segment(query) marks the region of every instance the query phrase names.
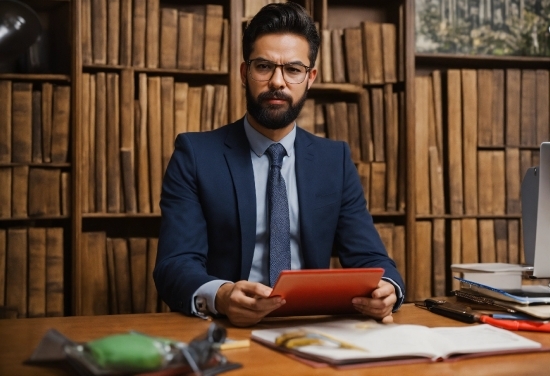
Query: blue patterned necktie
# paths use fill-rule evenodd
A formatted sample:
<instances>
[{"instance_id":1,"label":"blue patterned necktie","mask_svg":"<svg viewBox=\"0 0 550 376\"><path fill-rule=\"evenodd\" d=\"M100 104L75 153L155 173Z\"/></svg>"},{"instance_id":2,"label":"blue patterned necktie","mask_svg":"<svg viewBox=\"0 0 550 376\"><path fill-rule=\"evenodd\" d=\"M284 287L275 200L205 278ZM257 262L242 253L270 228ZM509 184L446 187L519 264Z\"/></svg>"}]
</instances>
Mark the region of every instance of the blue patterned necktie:
<instances>
[{"instance_id":1,"label":"blue patterned necktie","mask_svg":"<svg viewBox=\"0 0 550 376\"><path fill-rule=\"evenodd\" d=\"M275 143L268 148L266 153L270 158L271 162L271 166L268 177L267 191L269 210L270 242L269 265L269 279L270 287L274 285L281 271L291 269L290 236L290 230L289 209L285 181L281 174L282 162L286 152L283 146L279 143Z\"/></svg>"}]
</instances>

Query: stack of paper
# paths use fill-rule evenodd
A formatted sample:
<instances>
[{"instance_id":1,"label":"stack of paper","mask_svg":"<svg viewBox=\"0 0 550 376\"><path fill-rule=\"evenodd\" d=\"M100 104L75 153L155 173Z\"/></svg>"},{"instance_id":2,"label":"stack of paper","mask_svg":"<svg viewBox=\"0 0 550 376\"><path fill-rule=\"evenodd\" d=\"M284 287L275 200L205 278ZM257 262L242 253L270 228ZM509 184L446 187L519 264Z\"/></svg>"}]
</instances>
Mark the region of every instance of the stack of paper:
<instances>
[{"instance_id":1,"label":"stack of paper","mask_svg":"<svg viewBox=\"0 0 550 376\"><path fill-rule=\"evenodd\" d=\"M461 273L463 279L490 286L495 288L504 290L517 289L521 289L522 283L522 273L528 270L528 267L516 264L498 263L472 263L468 264L451 264L451 270L456 273Z\"/></svg>"}]
</instances>

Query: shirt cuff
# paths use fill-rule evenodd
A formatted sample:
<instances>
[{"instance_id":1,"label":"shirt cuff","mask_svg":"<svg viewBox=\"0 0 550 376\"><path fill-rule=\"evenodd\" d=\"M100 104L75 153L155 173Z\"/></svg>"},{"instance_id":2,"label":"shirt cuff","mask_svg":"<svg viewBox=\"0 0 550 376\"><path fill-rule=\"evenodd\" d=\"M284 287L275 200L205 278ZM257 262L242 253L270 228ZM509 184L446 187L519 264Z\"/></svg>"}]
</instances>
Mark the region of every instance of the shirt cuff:
<instances>
[{"instance_id":1,"label":"shirt cuff","mask_svg":"<svg viewBox=\"0 0 550 376\"><path fill-rule=\"evenodd\" d=\"M218 290L223 284L228 283L232 283L231 281L221 280L214 280L204 284L198 288L195 292L192 297L191 306L191 312L193 315L200 316L195 303L196 298L199 297L203 298L206 302L206 307L209 312L214 315L219 314L215 308L215 300L216 294Z\"/></svg>"},{"instance_id":2,"label":"shirt cuff","mask_svg":"<svg viewBox=\"0 0 550 376\"><path fill-rule=\"evenodd\" d=\"M392 284L394 287L396 292L397 300L395 304L394 305L392 312L396 312L402 304L404 300L404 296L402 292L401 287L394 281L390 278L386 277L382 277L381 279Z\"/></svg>"}]
</instances>

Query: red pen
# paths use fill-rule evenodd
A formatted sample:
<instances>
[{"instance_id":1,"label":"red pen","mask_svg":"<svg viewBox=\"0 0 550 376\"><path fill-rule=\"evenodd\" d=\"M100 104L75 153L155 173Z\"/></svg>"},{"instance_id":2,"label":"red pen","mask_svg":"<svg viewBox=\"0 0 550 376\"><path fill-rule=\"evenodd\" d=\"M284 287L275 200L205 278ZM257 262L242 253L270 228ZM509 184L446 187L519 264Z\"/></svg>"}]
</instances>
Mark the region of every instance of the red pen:
<instances>
[{"instance_id":1,"label":"red pen","mask_svg":"<svg viewBox=\"0 0 550 376\"><path fill-rule=\"evenodd\" d=\"M479 321L485 323L498 327L509 330L518 330L531 331L546 332L550 332L550 321L542 321L516 320L507 320L495 319L489 316L485 315L480 315Z\"/></svg>"}]
</instances>

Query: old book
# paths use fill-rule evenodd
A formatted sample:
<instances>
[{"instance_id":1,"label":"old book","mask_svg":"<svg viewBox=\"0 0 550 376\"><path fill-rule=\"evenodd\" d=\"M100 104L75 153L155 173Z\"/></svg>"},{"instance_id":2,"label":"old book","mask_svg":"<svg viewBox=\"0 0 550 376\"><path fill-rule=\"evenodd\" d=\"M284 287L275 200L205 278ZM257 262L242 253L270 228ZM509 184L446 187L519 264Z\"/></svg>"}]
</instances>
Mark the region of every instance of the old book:
<instances>
[{"instance_id":1,"label":"old book","mask_svg":"<svg viewBox=\"0 0 550 376\"><path fill-rule=\"evenodd\" d=\"M201 127L200 131L207 131L212 130L213 111L214 101L214 85L207 84L203 86L202 93L200 123Z\"/></svg>"},{"instance_id":2,"label":"old book","mask_svg":"<svg viewBox=\"0 0 550 376\"><path fill-rule=\"evenodd\" d=\"M478 230L477 219L473 218L464 218L461 223L462 231L462 236L461 240L462 244L462 263L475 263L479 262L478 245Z\"/></svg>"},{"instance_id":3,"label":"old book","mask_svg":"<svg viewBox=\"0 0 550 376\"><path fill-rule=\"evenodd\" d=\"M109 312L112 314L118 314L118 300L116 282L116 275L115 266L114 251L113 238L106 238L106 251L107 273L108 279L109 301Z\"/></svg>"},{"instance_id":4,"label":"old book","mask_svg":"<svg viewBox=\"0 0 550 376\"><path fill-rule=\"evenodd\" d=\"M60 192L61 194L61 170L57 169L35 168L30 168L28 179L28 217L59 216L61 213Z\"/></svg>"},{"instance_id":5,"label":"old book","mask_svg":"<svg viewBox=\"0 0 550 376\"><path fill-rule=\"evenodd\" d=\"M147 75L144 73L139 73L139 118L135 117L136 125L136 145L137 155L136 159L137 167L137 186L138 208L139 213L151 213L150 194L149 172L148 135L147 123L148 111L148 90Z\"/></svg>"},{"instance_id":6,"label":"old book","mask_svg":"<svg viewBox=\"0 0 550 376\"><path fill-rule=\"evenodd\" d=\"M106 78L107 88L106 92L107 96L106 107L106 157L108 162L107 175L107 213L117 213L120 211L121 201L120 197L121 189L120 136L120 111L119 76L117 73L107 73Z\"/></svg>"},{"instance_id":7,"label":"old book","mask_svg":"<svg viewBox=\"0 0 550 376\"><path fill-rule=\"evenodd\" d=\"M28 182L29 168L26 164L12 167L12 195L11 193L12 201L11 207L12 209L12 218L24 218L28 216Z\"/></svg>"},{"instance_id":8,"label":"old book","mask_svg":"<svg viewBox=\"0 0 550 376\"><path fill-rule=\"evenodd\" d=\"M193 14L188 12L178 12L178 23L177 46L177 69L191 69L192 64L193 44Z\"/></svg>"},{"instance_id":9,"label":"old book","mask_svg":"<svg viewBox=\"0 0 550 376\"><path fill-rule=\"evenodd\" d=\"M214 87L214 98L213 111L212 118L213 116L212 125L212 129L216 129L228 123L228 86L224 85L216 84Z\"/></svg>"},{"instance_id":10,"label":"old book","mask_svg":"<svg viewBox=\"0 0 550 376\"><path fill-rule=\"evenodd\" d=\"M478 134L477 125L478 101L477 78L476 70L470 69L461 69L462 89L462 96L463 100L462 109L463 128L462 132L463 138L463 162L464 184L464 213L468 215L474 215L478 213L478 196L476 192L478 191L477 160L477 138Z\"/></svg>"},{"instance_id":11,"label":"old book","mask_svg":"<svg viewBox=\"0 0 550 376\"><path fill-rule=\"evenodd\" d=\"M520 146L520 131L521 101L521 71L518 69L506 69L505 92L506 114L505 118L506 132L506 144L513 146Z\"/></svg>"},{"instance_id":12,"label":"old book","mask_svg":"<svg viewBox=\"0 0 550 376\"><path fill-rule=\"evenodd\" d=\"M521 182L523 178L522 174L520 172L520 153L518 148L505 148L505 167L506 171L505 178L506 183L505 187L506 195L506 214L521 214L520 190Z\"/></svg>"},{"instance_id":13,"label":"old book","mask_svg":"<svg viewBox=\"0 0 550 376\"><path fill-rule=\"evenodd\" d=\"M157 68L159 64L159 0L146 0L146 24L145 47L145 66L148 68Z\"/></svg>"},{"instance_id":14,"label":"old book","mask_svg":"<svg viewBox=\"0 0 550 376\"><path fill-rule=\"evenodd\" d=\"M174 131L174 77L166 76L161 78L161 124L162 154L162 170L163 174L166 169L174 148L174 142L175 138Z\"/></svg>"},{"instance_id":15,"label":"old book","mask_svg":"<svg viewBox=\"0 0 550 376\"><path fill-rule=\"evenodd\" d=\"M118 309L118 313L123 314L132 313L132 289L131 284L130 263L127 240L123 238L112 238L115 269L115 275Z\"/></svg>"},{"instance_id":16,"label":"old book","mask_svg":"<svg viewBox=\"0 0 550 376\"><path fill-rule=\"evenodd\" d=\"M17 309L17 317L22 318L27 317L28 308L27 310L28 262L28 232L27 228L12 227L7 229L7 235L5 281L5 306Z\"/></svg>"},{"instance_id":17,"label":"old book","mask_svg":"<svg viewBox=\"0 0 550 376\"><path fill-rule=\"evenodd\" d=\"M132 0L120 0L120 39L119 43L120 47L119 60L119 64L123 66L128 66L132 65L132 17L133 19L132 10Z\"/></svg>"},{"instance_id":18,"label":"old book","mask_svg":"<svg viewBox=\"0 0 550 376\"><path fill-rule=\"evenodd\" d=\"M433 103L434 125L436 133L435 139L437 148L439 153L440 160L443 160L443 108L442 92L441 71L437 70L433 70L431 74L432 89L433 97Z\"/></svg>"},{"instance_id":19,"label":"old book","mask_svg":"<svg viewBox=\"0 0 550 376\"><path fill-rule=\"evenodd\" d=\"M263 6L267 4L267 2L266 1L258 0L243 0L243 17L246 18L252 18Z\"/></svg>"},{"instance_id":20,"label":"old book","mask_svg":"<svg viewBox=\"0 0 550 376\"><path fill-rule=\"evenodd\" d=\"M444 193L443 176L441 167L441 163L439 159L439 154L435 146L429 146L429 183L430 181L429 189L431 214L438 215L445 215L445 200Z\"/></svg>"},{"instance_id":21,"label":"old book","mask_svg":"<svg viewBox=\"0 0 550 376\"><path fill-rule=\"evenodd\" d=\"M459 219L451 219L450 222L450 258L451 264L460 264L462 259L462 221ZM453 278L451 285L452 290L456 290L460 288L460 282ZM460 273L451 271L453 277L460 277Z\"/></svg>"},{"instance_id":22,"label":"old book","mask_svg":"<svg viewBox=\"0 0 550 376\"><path fill-rule=\"evenodd\" d=\"M445 223L445 219L439 218L433 220L433 256L432 258L433 262L432 266L433 284L433 296L445 296L447 292L446 287L446 274L447 266L445 254L446 252L446 242Z\"/></svg>"},{"instance_id":23,"label":"old book","mask_svg":"<svg viewBox=\"0 0 550 376\"><path fill-rule=\"evenodd\" d=\"M15 82L12 86L12 152L11 161L14 163L30 163L32 146L31 142L32 126L32 83Z\"/></svg>"},{"instance_id":24,"label":"old book","mask_svg":"<svg viewBox=\"0 0 550 376\"><path fill-rule=\"evenodd\" d=\"M520 229L519 220L515 219L507 219L507 233L508 255L508 263L515 264L520 263L519 258L520 249L519 244L520 237L519 234Z\"/></svg>"},{"instance_id":25,"label":"old book","mask_svg":"<svg viewBox=\"0 0 550 376\"><path fill-rule=\"evenodd\" d=\"M32 154L31 161L34 163L43 163L42 150L42 126L41 121L42 117L41 110L41 91L34 90L32 93Z\"/></svg>"},{"instance_id":26,"label":"old book","mask_svg":"<svg viewBox=\"0 0 550 376\"><path fill-rule=\"evenodd\" d=\"M550 93L549 89L550 83L550 71L546 70L535 70L536 78L536 135L535 139L537 143L550 140Z\"/></svg>"},{"instance_id":27,"label":"old book","mask_svg":"<svg viewBox=\"0 0 550 376\"><path fill-rule=\"evenodd\" d=\"M334 103L326 103L324 106L325 111L326 133L328 138L334 139L338 139L339 135L339 130L338 125L339 125L336 119Z\"/></svg>"},{"instance_id":28,"label":"old book","mask_svg":"<svg viewBox=\"0 0 550 376\"><path fill-rule=\"evenodd\" d=\"M158 77L147 77L147 88L148 96L147 101L148 105L147 116L147 132L148 142L149 168L151 211L154 213L160 213L160 209L159 205L161 190L163 173L162 166L162 143L161 120L161 79Z\"/></svg>"},{"instance_id":29,"label":"old book","mask_svg":"<svg viewBox=\"0 0 550 376\"><path fill-rule=\"evenodd\" d=\"M95 173L94 177L95 193L95 208L98 213L107 213L107 149L106 145L107 141L107 87L106 75L103 71L96 74L96 90L95 113L95 134L94 138L95 154Z\"/></svg>"},{"instance_id":30,"label":"old book","mask_svg":"<svg viewBox=\"0 0 550 376\"><path fill-rule=\"evenodd\" d=\"M120 0L107 0L107 65L119 65L120 36Z\"/></svg>"},{"instance_id":31,"label":"old book","mask_svg":"<svg viewBox=\"0 0 550 376\"><path fill-rule=\"evenodd\" d=\"M397 269L400 273L404 281L407 277L406 272L406 240L405 225L395 225L393 229L393 259L395 262Z\"/></svg>"},{"instance_id":32,"label":"old book","mask_svg":"<svg viewBox=\"0 0 550 376\"><path fill-rule=\"evenodd\" d=\"M494 227L494 221L491 219L479 219L478 222L479 248L480 262L485 263L489 263L496 262L495 242Z\"/></svg>"},{"instance_id":33,"label":"old book","mask_svg":"<svg viewBox=\"0 0 550 376\"><path fill-rule=\"evenodd\" d=\"M201 124L202 92L203 88L199 86L200 87L188 87L188 109L187 132L199 132L201 129Z\"/></svg>"},{"instance_id":34,"label":"old book","mask_svg":"<svg viewBox=\"0 0 550 376\"><path fill-rule=\"evenodd\" d=\"M45 317L46 313L46 228L30 227L28 230L28 261L29 265L28 270L28 317Z\"/></svg>"},{"instance_id":35,"label":"old book","mask_svg":"<svg viewBox=\"0 0 550 376\"><path fill-rule=\"evenodd\" d=\"M314 133L319 136L322 137L326 137L326 125L324 109L323 104L320 104L316 103L315 106L315 124Z\"/></svg>"},{"instance_id":36,"label":"old book","mask_svg":"<svg viewBox=\"0 0 550 376\"><path fill-rule=\"evenodd\" d=\"M373 223L386 249L388 256L393 259L393 234L394 224L389 222L384 223Z\"/></svg>"},{"instance_id":37,"label":"old book","mask_svg":"<svg viewBox=\"0 0 550 376\"><path fill-rule=\"evenodd\" d=\"M60 214L63 216L68 216L71 214L72 196L71 173L66 171L62 171L60 179L61 180L60 187L60 204L61 210Z\"/></svg>"},{"instance_id":38,"label":"old book","mask_svg":"<svg viewBox=\"0 0 550 376\"><path fill-rule=\"evenodd\" d=\"M478 150L478 192L479 214L493 214L494 207L493 206L493 180L494 176L493 163L493 152L485 150Z\"/></svg>"},{"instance_id":39,"label":"old book","mask_svg":"<svg viewBox=\"0 0 550 376\"><path fill-rule=\"evenodd\" d=\"M93 61L92 44L92 0L81 0L81 18L80 27L81 37L82 59L82 65L91 65Z\"/></svg>"},{"instance_id":40,"label":"old book","mask_svg":"<svg viewBox=\"0 0 550 376\"><path fill-rule=\"evenodd\" d=\"M320 38L320 42L318 47L318 51L316 59L314 63L314 65L317 70L316 82L319 83L323 83L323 79L322 78L323 74L322 59L323 54L322 49L322 39L321 27L319 22L314 22L316 30L317 31Z\"/></svg>"},{"instance_id":41,"label":"old book","mask_svg":"<svg viewBox=\"0 0 550 376\"><path fill-rule=\"evenodd\" d=\"M107 0L92 0L92 42L93 64L107 64L107 24L108 20L107 9Z\"/></svg>"},{"instance_id":42,"label":"old book","mask_svg":"<svg viewBox=\"0 0 550 376\"><path fill-rule=\"evenodd\" d=\"M503 146L505 143L505 126L504 122L505 110L505 79L504 70L493 69L492 102L492 145L499 146Z\"/></svg>"},{"instance_id":43,"label":"old book","mask_svg":"<svg viewBox=\"0 0 550 376\"><path fill-rule=\"evenodd\" d=\"M221 51L219 71L224 73L229 71L229 57L230 37L231 39L230 33L230 29L229 20L224 18L222 24L222 40Z\"/></svg>"},{"instance_id":44,"label":"old book","mask_svg":"<svg viewBox=\"0 0 550 376\"><path fill-rule=\"evenodd\" d=\"M64 261L63 254L63 228L59 227L46 229L46 242L47 246L46 253L46 316L51 317L64 316L64 282L63 265Z\"/></svg>"},{"instance_id":45,"label":"old book","mask_svg":"<svg viewBox=\"0 0 550 376\"><path fill-rule=\"evenodd\" d=\"M60 85L56 85L53 90L52 128L51 157L51 161L54 163L64 163L68 161L70 129L70 119L71 97L70 86Z\"/></svg>"},{"instance_id":46,"label":"old book","mask_svg":"<svg viewBox=\"0 0 550 376\"><path fill-rule=\"evenodd\" d=\"M84 139L84 143L87 143L88 153L88 165L87 169L88 171L87 176L83 175L86 187L88 200L88 212L92 213L96 211L96 203L95 205L96 193L95 177L96 169L95 152L96 116L96 78L94 75L90 75L89 86L89 117L87 124L88 129L83 128ZM87 96L83 96L84 99ZM82 157L84 158L84 153Z\"/></svg>"},{"instance_id":47,"label":"old book","mask_svg":"<svg viewBox=\"0 0 550 376\"><path fill-rule=\"evenodd\" d=\"M306 99L306 100L302 109L296 120L297 125L301 128L311 133L315 133L315 99Z\"/></svg>"},{"instance_id":48,"label":"old book","mask_svg":"<svg viewBox=\"0 0 550 376\"><path fill-rule=\"evenodd\" d=\"M408 159L406 151L407 143L406 141L407 137L406 110L405 105L406 101L405 99L406 93L402 91L397 94L397 103L394 107L396 112L395 118L398 119L398 131L399 135L398 156L398 187L397 210L401 212L405 212L407 197L407 179Z\"/></svg>"},{"instance_id":49,"label":"old book","mask_svg":"<svg viewBox=\"0 0 550 376\"><path fill-rule=\"evenodd\" d=\"M488 69L481 69L477 71L478 105L478 146L492 146L492 123L493 93L493 71Z\"/></svg>"},{"instance_id":50,"label":"old book","mask_svg":"<svg viewBox=\"0 0 550 376\"><path fill-rule=\"evenodd\" d=\"M428 122L429 106L429 101L419 99L428 97L428 89L429 79L425 76L417 76L415 79L415 120L416 125L415 130L415 164L416 168L415 181L415 186L416 214L423 215L430 214L431 210L430 205L430 174L425 172L430 172L430 154L425 152L429 149L429 126Z\"/></svg>"},{"instance_id":51,"label":"old book","mask_svg":"<svg viewBox=\"0 0 550 376\"><path fill-rule=\"evenodd\" d=\"M178 36L178 10L174 8L161 8L160 13L160 68L174 69L176 68Z\"/></svg>"},{"instance_id":52,"label":"old book","mask_svg":"<svg viewBox=\"0 0 550 376\"><path fill-rule=\"evenodd\" d=\"M0 218L10 218L12 215L12 168L8 167L0 166L0 180L2 183L0 186Z\"/></svg>"},{"instance_id":53,"label":"old book","mask_svg":"<svg viewBox=\"0 0 550 376\"><path fill-rule=\"evenodd\" d=\"M346 72L345 67L344 48L342 39L343 37L343 31L340 29L331 29L331 43L332 63L333 83L342 83L346 82Z\"/></svg>"},{"instance_id":54,"label":"old book","mask_svg":"<svg viewBox=\"0 0 550 376\"><path fill-rule=\"evenodd\" d=\"M341 119L347 119L348 113L347 107L347 103L342 101L334 102L334 111L335 117L334 126L331 128L336 128L336 137L335 139L343 141L349 143L349 135L348 124L342 123ZM328 135L333 138L330 134Z\"/></svg>"},{"instance_id":55,"label":"old book","mask_svg":"<svg viewBox=\"0 0 550 376\"><path fill-rule=\"evenodd\" d=\"M359 116L361 135L361 160L366 163L374 161L374 153L372 131L371 113L370 98L370 94L368 90L364 89L365 90L361 90L358 96L359 110Z\"/></svg>"},{"instance_id":56,"label":"old book","mask_svg":"<svg viewBox=\"0 0 550 376\"><path fill-rule=\"evenodd\" d=\"M153 272L155 265L158 246L158 238L148 238L147 243L147 265L145 297L145 313L153 313L157 312L158 308L158 296L157 291L153 277Z\"/></svg>"},{"instance_id":57,"label":"old book","mask_svg":"<svg viewBox=\"0 0 550 376\"><path fill-rule=\"evenodd\" d=\"M133 0L132 27L132 65L136 67L145 67L145 62L146 30L147 29L146 24L147 5L146 0Z\"/></svg>"},{"instance_id":58,"label":"old book","mask_svg":"<svg viewBox=\"0 0 550 376\"><path fill-rule=\"evenodd\" d=\"M106 246L106 234L103 232L82 232L82 249L81 252L82 264L87 266L82 268L81 283L81 293L79 294L81 301L79 314L83 315L104 315L109 314L109 301L108 299L109 293L107 267Z\"/></svg>"},{"instance_id":59,"label":"old book","mask_svg":"<svg viewBox=\"0 0 550 376\"><path fill-rule=\"evenodd\" d=\"M411 260L407 274L409 277L409 289L414 293L408 298L415 300L422 300L433 296L432 287L432 282L431 278L415 278L415 276L430 276L432 272L432 250L433 248L432 221L417 221L415 235L416 240L415 253L412 255Z\"/></svg>"},{"instance_id":60,"label":"old book","mask_svg":"<svg viewBox=\"0 0 550 376\"><path fill-rule=\"evenodd\" d=\"M132 289L131 293L132 297L132 309L133 313L141 313L145 312L145 305L146 293L148 275L147 274L147 238L128 238L129 247L130 267L131 285Z\"/></svg>"},{"instance_id":61,"label":"old book","mask_svg":"<svg viewBox=\"0 0 550 376\"><path fill-rule=\"evenodd\" d=\"M397 198L398 166L398 157L399 153L398 148L399 143L398 120L396 116L397 98L397 93L393 93L393 88L391 84L385 84L383 88L384 96L384 120L386 160L386 189L387 187L386 201L387 211L397 211Z\"/></svg>"},{"instance_id":62,"label":"old book","mask_svg":"<svg viewBox=\"0 0 550 376\"><path fill-rule=\"evenodd\" d=\"M174 138L181 133L187 132L188 110L188 93L189 87L188 83L176 82L174 85Z\"/></svg>"},{"instance_id":63,"label":"old book","mask_svg":"<svg viewBox=\"0 0 550 376\"><path fill-rule=\"evenodd\" d=\"M0 163L10 163L12 156L11 146L12 144L12 82L7 80L0 80Z\"/></svg>"},{"instance_id":64,"label":"old book","mask_svg":"<svg viewBox=\"0 0 550 376\"><path fill-rule=\"evenodd\" d=\"M537 145L536 135L536 106L537 102L536 95L536 75L534 70L522 69L521 86L521 106L520 129L520 141L522 146L533 146Z\"/></svg>"},{"instance_id":65,"label":"old book","mask_svg":"<svg viewBox=\"0 0 550 376\"><path fill-rule=\"evenodd\" d=\"M493 150L492 153L492 207L492 214L503 215L506 213L506 174L505 151L501 150Z\"/></svg>"},{"instance_id":66,"label":"old book","mask_svg":"<svg viewBox=\"0 0 550 376\"><path fill-rule=\"evenodd\" d=\"M447 75L447 105L448 139L447 147L449 159L448 163L449 183L450 209L450 214L459 215L463 214L463 206L464 198L463 185L462 126L461 78L459 70L449 69Z\"/></svg>"},{"instance_id":67,"label":"old book","mask_svg":"<svg viewBox=\"0 0 550 376\"><path fill-rule=\"evenodd\" d=\"M359 85L363 85L363 60L362 37L361 28L344 28L344 46L345 58L347 77L347 81L353 84Z\"/></svg>"},{"instance_id":68,"label":"old book","mask_svg":"<svg viewBox=\"0 0 550 376\"><path fill-rule=\"evenodd\" d=\"M137 207L136 190L134 170L134 157L133 148L120 148L120 155L122 171L122 182L124 203L125 213L137 213Z\"/></svg>"},{"instance_id":69,"label":"old book","mask_svg":"<svg viewBox=\"0 0 550 376\"><path fill-rule=\"evenodd\" d=\"M6 275L6 261L7 243L7 239L6 235L7 231L6 229L0 229L0 301L4 307L5 297ZM2 177L0 174L0 178ZM1 168L0 173L1 175Z\"/></svg>"},{"instance_id":70,"label":"old book","mask_svg":"<svg viewBox=\"0 0 550 376\"><path fill-rule=\"evenodd\" d=\"M321 38L321 46L320 53L322 54L321 59L322 63L321 70L322 83L332 83L333 81L332 53L332 49L331 30L323 29L320 34Z\"/></svg>"},{"instance_id":71,"label":"old book","mask_svg":"<svg viewBox=\"0 0 550 376\"><path fill-rule=\"evenodd\" d=\"M507 226L507 219L495 219L494 222L495 239L496 257L496 262L503 263L507 263L508 261Z\"/></svg>"},{"instance_id":72,"label":"old book","mask_svg":"<svg viewBox=\"0 0 550 376\"><path fill-rule=\"evenodd\" d=\"M348 134L348 143L350 147L351 155L353 161L357 163L361 161L360 136L359 115L358 104L353 102L347 104L347 112Z\"/></svg>"},{"instance_id":73,"label":"old book","mask_svg":"<svg viewBox=\"0 0 550 376\"><path fill-rule=\"evenodd\" d=\"M191 53L191 69L196 70L204 70L204 60L205 46L204 42L205 30L205 17L204 12L192 13L193 20L192 22L193 28L192 48Z\"/></svg>"},{"instance_id":74,"label":"old book","mask_svg":"<svg viewBox=\"0 0 550 376\"><path fill-rule=\"evenodd\" d=\"M119 107L120 115L120 147L131 151L131 164L133 169L134 164L133 160L134 156L135 136L134 109L134 72L130 69L123 69L120 73L120 103ZM123 170L122 175L123 179L125 179L127 173L131 173L131 179L135 181L133 170L127 172ZM120 205L124 207L125 211L128 212L128 208L124 205ZM124 164L121 160L121 165L124 169Z\"/></svg>"},{"instance_id":75,"label":"old book","mask_svg":"<svg viewBox=\"0 0 550 376\"><path fill-rule=\"evenodd\" d=\"M205 6L205 20L204 43L204 69L210 71L219 71L222 51L223 29L223 5L207 4Z\"/></svg>"},{"instance_id":76,"label":"old book","mask_svg":"<svg viewBox=\"0 0 550 376\"><path fill-rule=\"evenodd\" d=\"M368 71L368 83L373 84L379 84L384 83L384 75L382 37L382 33L381 24L375 22L365 21L361 23L363 35L364 51L366 54L366 63Z\"/></svg>"},{"instance_id":77,"label":"old book","mask_svg":"<svg viewBox=\"0 0 550 376\"><path fill-rule=\"evenodd\" d=\"M365 199L367 202L367 207L370 211L370 195L371 163L358 162L357 164L358 174L360 179L364 194Z\"/></svg>"},{"instance_id":78,"label":"old book","mask_svg":"<svg viewBox=\"0 0 550 376\"><path fill-rule=\"evenodd\" d=\"M406 46L405 29L406 20L405 13L405 8L407 4L400 4L398 12L397 37L397 67L398 81L405 81L405 71L406 67L405 60L405 44Z\"/></svg>"},{"instance_id":79,"label":"old book","mask_svg":"<svg viewBox=\"0 0 550 376\"><path fill-rule=\"evenodd\" d=\"M53 85L50 83L42 83L42 103L41 107L42 115L42 140L43 144L42 148L43 154L43 162L47 163L51 162L52 138L52 131L53 123L52 125L53 99Z\"/></svg>"},{"instance_id":80,"label":"old book","mask_svg":"<svg viewBox=\"0 0 550 376\"><path fill-rule=\"evenodd\" d=\"M389 83L393 83L397 82L396 59L396 25L389 23L382 23L381 26L382 49L383 61L383 70L384 82Z\"/></svg>"},{"instance_id":81,"label":"old book","mask_svg":"<svg viewBox=\"0 0 550 376\"><path fill-rule=\"evenodd\" d=\"M386 164L382 162L372 162L371 166L370 195L370 199L369 210L373 213L380 213L386 211Z\"/></svg>"},{"instance_id":82,"label":"old book","mask_svg":"<svg viewBox=\"0 0 550 376\"><path fill-rule=\"evenodd\" d=\"M379 162L384 162L386 159L385 138L384 126L385 128L384 119L384 94L382 88L375 87L371 89L371 107L372 121L373 139L374 157L374 161Z\"/></svg>"}]
</instances>

